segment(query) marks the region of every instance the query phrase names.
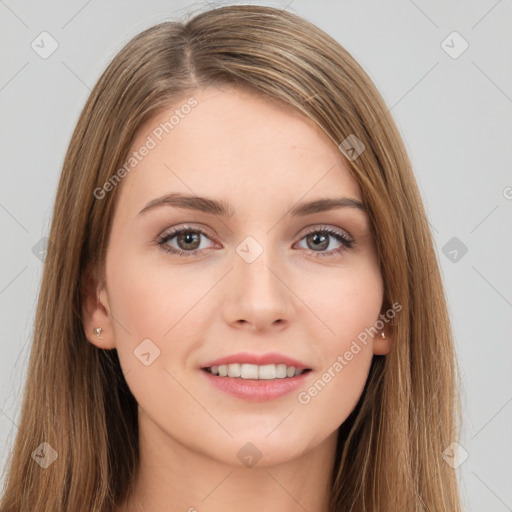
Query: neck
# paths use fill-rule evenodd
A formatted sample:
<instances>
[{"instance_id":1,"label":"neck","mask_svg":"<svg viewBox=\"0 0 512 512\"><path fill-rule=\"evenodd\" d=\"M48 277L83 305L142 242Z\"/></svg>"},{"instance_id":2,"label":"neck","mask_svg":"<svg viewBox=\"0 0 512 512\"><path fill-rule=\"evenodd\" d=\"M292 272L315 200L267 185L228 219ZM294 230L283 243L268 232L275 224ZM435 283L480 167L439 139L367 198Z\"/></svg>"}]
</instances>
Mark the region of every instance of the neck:
<instances>
[{"instance_id":1,"label":"neck","mask_svg":"<svg viewBox=\"0 0 512 512\"><path fill-rule=\"evenodd\" d=\"M140 463L132 493L119 510L123 512L163 511L174 512L226 512L243 510L247 512L259 512L263 510L270 512L295 512L299 510L313 510L317 512L329 512L329 500L331 489L331 479L334 463L337 435L336 431L314 448L296 457L284 461L268 462L273 458L262 456L261 463L267 459L265 466L258 463L251 467L226 464L179 442L171 437L142 413L139 421Z\"/></svg>"}]
</instances>

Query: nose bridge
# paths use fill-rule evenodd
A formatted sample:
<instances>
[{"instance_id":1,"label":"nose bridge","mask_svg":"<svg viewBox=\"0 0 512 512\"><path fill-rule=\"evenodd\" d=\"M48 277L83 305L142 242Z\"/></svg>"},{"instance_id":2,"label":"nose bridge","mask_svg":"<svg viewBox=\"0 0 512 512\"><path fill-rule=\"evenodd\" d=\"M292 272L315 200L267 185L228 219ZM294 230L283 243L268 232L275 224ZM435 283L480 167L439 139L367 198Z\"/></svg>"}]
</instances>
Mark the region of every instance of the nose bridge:
<instances>
[{"instance_id":1,"label":"nose bridge","mask_svg":"<svg viewBox=\"0 0 512 512\"><path fill-rule=\"evenodd\" d=\"M241 257L237 258L235 266L235 270L242 286L246 291L255 294L264 293L266 294L275 292L276 282L277 280L272 270L272 264L269 251L264 249L253 261L248 261Z\"/></svg>"},{"instance_id":2,"label":"nose bridge","mask_svg":"<svg viewBox=\"0 0 512 512\"><path fill-rule=\"evenodd\" d=\"M276 277L273 268L278 266L275 257L275 250L270 247L269 237L267 237L263 243L258 242L254 237L250 236L240 243L236 249L237 256L235 260L235 272L246 294L253 294L255 299L260 294L276 296L277 288L282 285Z\"/></svg>"},{"instance_id":3,"label":"nose bridge","mask_svg":"<svg viewBox=\"0 0 512 512\"><path fill-rule=\"evenodd\" d=\"M290 293L283 281L283 277L279 275L281 266L278 261L275 248L269 246L271 237L267 236L261 243L254 237L248 235L236 248L236 253L234 257L234 267L231 273L230 299L228 301L227 315L230 322L237 322L244 321L258 327L270 326L277 321L281 323L289 318L291 309Z\"/></svg>"}]
</instances>

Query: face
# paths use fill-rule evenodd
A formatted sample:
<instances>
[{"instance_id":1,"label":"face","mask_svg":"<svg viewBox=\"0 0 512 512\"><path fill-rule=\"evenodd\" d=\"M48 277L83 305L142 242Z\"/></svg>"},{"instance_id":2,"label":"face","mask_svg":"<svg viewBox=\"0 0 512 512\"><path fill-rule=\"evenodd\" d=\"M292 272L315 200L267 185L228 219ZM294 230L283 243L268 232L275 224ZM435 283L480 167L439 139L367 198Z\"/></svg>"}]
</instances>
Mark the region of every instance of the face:
<instances>
[{"instance_id":1,"label":"face","mask_svg":"<svg viewBox=\"0 0 512 512\"><path fill-rule=\"evenodd\" d=\"M139 404L140 420L168 439L212 459L239 466L244 463L241 449L261 454L260 467L289 460L316 447L333 436L355 406L363 390L374 353L386 353L386 342L360 334L377 322L382 307L383 285L367 215L356 203L362 201L361 192L341 152L315 124L292 109L238 89L223 87L194 93L187 109L187 98L142 126L130 152L139 151L140 161L122 181L107 252L105 286L97 290L101 305L89 315L92 326L103 325L103 341L90 340L103 348L116 348L128 386ZM328 208L317 200L346 198L337 206ZM235 354L229 366L212 363ZM211 374L204 366L228 373L234 377ZM291 366L305 370L297 377L282 377L293 373Z\"/></svg>"}]
</instances>

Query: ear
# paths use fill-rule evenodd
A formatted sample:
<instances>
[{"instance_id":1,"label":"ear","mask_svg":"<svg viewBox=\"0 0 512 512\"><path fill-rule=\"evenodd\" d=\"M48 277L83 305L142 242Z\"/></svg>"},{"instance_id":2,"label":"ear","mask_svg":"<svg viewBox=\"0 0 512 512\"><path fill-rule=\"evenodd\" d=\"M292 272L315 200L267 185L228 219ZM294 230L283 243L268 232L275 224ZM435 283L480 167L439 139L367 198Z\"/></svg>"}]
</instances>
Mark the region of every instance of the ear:
<instances>
[{"instance_id":1,"label":"ear","mask_svg":"<svg viewBox=\"0 0 512 512\"><path fill-rule=\"evenodd\" d=\"M393 326L394 322L393 320L397 312L392 316L390 315L389 311L395 309L395 305L391 306L391 303L385 297L381 305L381 311L378 318L375 323L375 329L378 323L384 325L373 337L373 351L374 355L387 355L391 350L394 340L394 330Z\"/></svg>"},{"instance_id":2,"label":"ear","mask_svg":"<svg viewBox=\"0 0 512 512\"><path fill-rule=\"evenodd\" d=\"M393 338L393 334L391 330L386 326L374 336L373 341L373 351L374 355L387 355L390 351L392 346Z\"/></svg>"},{"instance_id":3,"label":"ear","mask_svg":"<svg viewBox=\"0 0 512 512\"><path fill-rule=\"evenodd\" d=\"M108 299L105 280L99 281L94 273L89 267L82 279L82 320L85 333L88 341L97 347L103 349L111 349L116 348L112 317ZM101 332L99 335L95 333L95 328L101 328Z\"/></svg>"}]
</instances>

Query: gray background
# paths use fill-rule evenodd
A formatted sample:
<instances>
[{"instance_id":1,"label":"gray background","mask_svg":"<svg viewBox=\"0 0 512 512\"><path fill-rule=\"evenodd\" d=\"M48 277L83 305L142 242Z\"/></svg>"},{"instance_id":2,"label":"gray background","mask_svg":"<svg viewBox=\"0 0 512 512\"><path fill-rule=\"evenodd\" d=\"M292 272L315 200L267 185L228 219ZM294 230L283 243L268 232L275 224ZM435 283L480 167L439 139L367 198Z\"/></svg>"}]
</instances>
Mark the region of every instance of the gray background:
<instances>
[{"instance_id":1,"label":"gray background","mask_svg":"<svg viewBox=\"0 0 512 512\"><path fill-rule=\"evenodd\" d=\"M467 457L458 469L466 511L512 512L512 388L511 384L512 278L512 239L511 235L512 199L511 147L512 75L511 0L469 2L375 1L308 2L299 0L290 2L257 2L287 8L317 24L349 50L367 71L383 95L404 137L429 216L445 283L463 380L464 426L459 455ZM92 87L107 64L133 35L154 24L204 9L205 2L157 1L78 1L34 3L0 0L0 62L1 154L0 221L3 247L0 277L1 330L0 361L0 443L1 469L15 435L32 334L32 325L42 267L40 240L48 233L52 207L64 154L78 115ZM53 54L44 60L30 45L41 44L42 31L47 31L59 46ZM459 55L465 40L470 47ZM45 50L50 49L50 39L45 39Z\"/></svg>"}]
</instances>

